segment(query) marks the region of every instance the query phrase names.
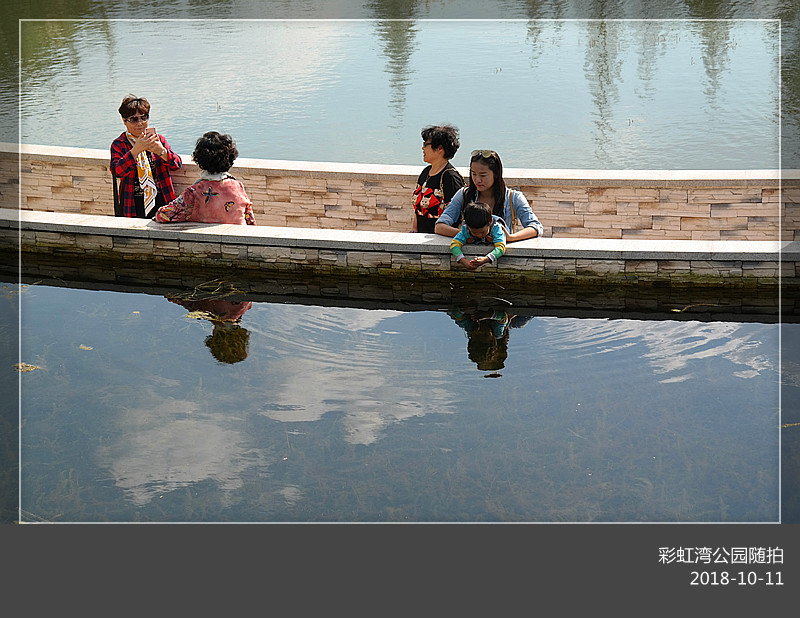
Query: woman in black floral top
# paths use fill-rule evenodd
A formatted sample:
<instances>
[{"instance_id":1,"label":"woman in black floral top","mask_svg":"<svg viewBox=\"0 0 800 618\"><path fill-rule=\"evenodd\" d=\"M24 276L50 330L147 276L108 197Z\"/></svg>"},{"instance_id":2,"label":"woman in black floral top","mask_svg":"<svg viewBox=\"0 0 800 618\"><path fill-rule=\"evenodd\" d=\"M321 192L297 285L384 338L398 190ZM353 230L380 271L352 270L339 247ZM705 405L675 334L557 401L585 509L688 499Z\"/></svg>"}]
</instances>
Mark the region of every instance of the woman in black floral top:
<instances>
[{"instance_id":1,"label":"woman in black floral top","mask_svg":"<svg viewBox=\"0 0 800 618\"><path fill-rule=\"evenodd\" d=\"M423 159L428 165L420 174L413 197L414 218L412 224L412 232L433 233L436 221L455 193L464 186L465 182L461 175L449 161L456 153L459 147L458 129L450 124L440 126L428 126L421 131L423 142Z\"/></svg>"}]
</instances>

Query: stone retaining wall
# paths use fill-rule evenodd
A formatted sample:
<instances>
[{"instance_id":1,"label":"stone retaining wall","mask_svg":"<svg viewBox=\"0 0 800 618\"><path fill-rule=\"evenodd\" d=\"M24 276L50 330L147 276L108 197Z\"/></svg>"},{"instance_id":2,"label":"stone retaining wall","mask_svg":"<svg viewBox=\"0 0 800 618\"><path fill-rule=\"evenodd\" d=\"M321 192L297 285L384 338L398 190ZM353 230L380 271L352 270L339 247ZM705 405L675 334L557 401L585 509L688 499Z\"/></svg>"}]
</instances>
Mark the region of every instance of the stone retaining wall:
<instances>
[{"instance_id":1,"label":"stone retaining wall","mask_svg":"<svg viewBox=\"0 0 800 618\"><path fill-rule=\"evenodd\" d=\"M650 239L659 240L795 240L800 219L800 172L793 170L676 171L535 170L505 168L507 185L522 190L545 229L545 237L561 238ZM281 161L239 158L231 172L243 182L253 203L257 224L269 226L396 232L409 232L412 218L410 198L422 166L378 165ZM32 145L0 144L0 195L4 208L113 216L109 151ZM198 171L189 154L181 154L185 165L172 177L178 193L196 179Z\"/></svg>"},{"instance_id":2,"label":"stone retaining wall","mask_svg":"<svg viewBox=\"0 0 800 618\"><path fill-rule=\"evenodd\" d=\"M209 267L339 275L371 275L412 280L448 279L509 281L552 282L560 284L702 286L778 288L779 283L797 287L800 259L799 244L764 241L668 241L536 238L509 244L507 252L498 262L473 273L454 262L449 251L449 238L431 234L420 234L191 223L163 224L141 219L0 209L0 244L10 248L12 239L19 241L24 264L26 252L98 260L205 265ZM467 255L485 254L485 248L465 247Z\"/></svg>"}]
</instances>

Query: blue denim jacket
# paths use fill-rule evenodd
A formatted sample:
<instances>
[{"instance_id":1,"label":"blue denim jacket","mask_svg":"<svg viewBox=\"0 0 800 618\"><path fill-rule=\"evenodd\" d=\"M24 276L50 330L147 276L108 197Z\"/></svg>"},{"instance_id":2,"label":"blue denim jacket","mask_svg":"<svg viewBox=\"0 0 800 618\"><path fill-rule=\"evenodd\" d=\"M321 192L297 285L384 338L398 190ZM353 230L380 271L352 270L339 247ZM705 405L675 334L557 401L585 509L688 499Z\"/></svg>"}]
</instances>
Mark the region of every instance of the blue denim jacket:
<instances>
[{"instance_id":1,"label":"blue denim jacket","mask_svg":"<svg viewBox=\"0 0 800 618\"><path fill-rule=\"evenodd\" d=\"M522 228L532 227L536 229L539 236L543 235L544 229L534 213L522 192L507 188L503 215L502 220L510 224L511 228L506 230L510 233L514 233L518 220ZM466 189L462 189L455 194L442 214L438 218L437 223L443 223L454 227L460 216L463 205Z\"/></svg>"}]
</instances>

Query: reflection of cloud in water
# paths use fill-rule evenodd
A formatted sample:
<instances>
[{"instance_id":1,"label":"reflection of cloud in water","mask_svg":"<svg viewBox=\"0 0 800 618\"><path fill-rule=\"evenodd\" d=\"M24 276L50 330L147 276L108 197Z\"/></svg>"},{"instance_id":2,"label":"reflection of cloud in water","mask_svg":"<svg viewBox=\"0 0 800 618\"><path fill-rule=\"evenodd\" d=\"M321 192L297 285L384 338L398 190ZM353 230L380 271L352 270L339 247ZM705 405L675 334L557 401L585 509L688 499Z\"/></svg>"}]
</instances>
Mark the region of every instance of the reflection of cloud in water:
<instances>
[{"instance_id":1,"label":"reflection of cloud in water","mask_svg":"<svg viewBox=\"0 0 800 618\"><path fill-rule=\"evenodd\" d=\"M241 444L246 435L237 428L225 428L234 418L227 414L198 413L196 403L188 401L169 401L153 408L134 408L123 410L119 415L117 441L99 450L99 464L109 469L118 487L122 488L136 506L141 507L164 493L205 480L216 481L224 503L230 492L243 486L242 475L245 470L264 461L263 449L244 448Z\"/></svg>"},{"instance_id":2,"label":"reflection of cloud in water","mask_svg":"<svg viewBox=\"0 0 800 618\"><path fill-rule=\"evenodd\" d=\"M282 496L288 506L293 506L303 497L303 493L301 489L294 485L288 485L280 489L278 493Z\"/></svg>"},{"instance_id":3,"label":"reflection of cloud in water","mask_svg":"<svg viewBox=\"0 0 800 618\"><path fill-rule=\"evenodd\" d=\"M701 322L613 320L581 320L577 321L557 322L559 328L551 330L551 341L563 349L573 349L584 355L613 352L639 344L647 346L650 350L641 357L648 360L654 372L658 374L670 374L662 382L680 382L691 378L690 362L712 358L723 358L740 367L733 375L742 378L751 378L766 370L774 369L775 363L769 359L770 353L758 353L765 341L753 339L752 324L743 333L739 333L743 325L729 322ZM773 339L777 350L777 326L764 326L768 342Z\"/></svg>"},{"instance_id":4,"label":"reflection of cloud in water","mask_svg":"<svg viewBox=\"0 0 800 618\"><path fill-rule=\"evenodd\" d=\"M281 377L282 383L270 396L261 413L274 420L285 422L302 422L317 421L327 414L339 414L345 427L345 440L354 444L369 444L378 440L386 427L397 422L431 413L450 413L454 411L453 394L450 389L427 386L423 396L420 392L420 369L415 369L417 358L397 358L394 344L398 335L394 329L381 330L379 326L383 321L404 314L396 311L316 307L305 307L295 312L288 310L281 314L281 333L266 333L254 327L253 332L269 338L287 353L274 372ZM425 376L443 384L447 383L448 373L447 368L425 369Z\"/></svg>"},{"instance_id":5,"label":"reflection of cloud in water","mask_svg":"<svg viewBox=\"0 0 800 618\"><path fill-rule=\"evenodd\" d=\"M317 421L327 413L340 414L346 429L346 441L355 444L369 444L377 440L386 426L411 418L422 416L428 413L449 413L453 411L452 394L448 391L426 391L423 402L415 383L397 384L389 377L383 376L377 370L365 375L360 369L357 376L351 374L353 368L343 365L328 372L325 377L316 375L312 384L308 384L308 375L319 372L321 366L310 361L292 365L293 373L286 376L285 388L277 395L278 405L267 404L262 413L272 419L285 422ZM364 395L374 394L377 398L369 398ZM292 402L290 406L280 402Z\"/></svg>"}]
</instances>

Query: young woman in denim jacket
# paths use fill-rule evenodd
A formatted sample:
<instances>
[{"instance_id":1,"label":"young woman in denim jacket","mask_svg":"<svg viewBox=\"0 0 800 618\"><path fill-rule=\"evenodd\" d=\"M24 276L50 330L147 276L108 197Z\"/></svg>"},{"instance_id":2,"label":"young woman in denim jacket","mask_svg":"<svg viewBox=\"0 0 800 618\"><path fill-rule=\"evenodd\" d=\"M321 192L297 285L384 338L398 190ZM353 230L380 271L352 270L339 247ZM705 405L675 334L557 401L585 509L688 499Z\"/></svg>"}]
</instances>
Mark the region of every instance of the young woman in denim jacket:
<instances>
[{"instance_id":1,"label":"young woman in denim jacket","mask_svg":"<svg viewBox=\"0 0 800 618\"><path fill-rule=\"evenodd\" d=\"M459 233L462 207L469 202L476 201L489 204L494 215L499 216L506 224L506 242L513 242L543 235L544 229L521 191L507 188L502 175L502 163L498 154L492 150L476 150L471 153L469 186L456 193L442 214L438 218L435 228L435 233L453 238Z\"/></svg>"}]
</instances>

